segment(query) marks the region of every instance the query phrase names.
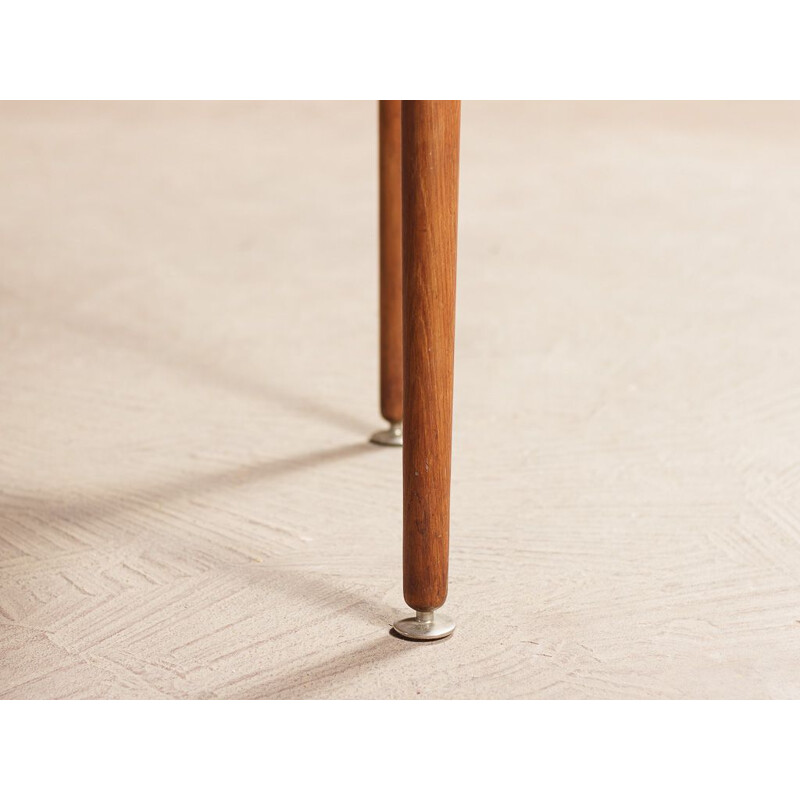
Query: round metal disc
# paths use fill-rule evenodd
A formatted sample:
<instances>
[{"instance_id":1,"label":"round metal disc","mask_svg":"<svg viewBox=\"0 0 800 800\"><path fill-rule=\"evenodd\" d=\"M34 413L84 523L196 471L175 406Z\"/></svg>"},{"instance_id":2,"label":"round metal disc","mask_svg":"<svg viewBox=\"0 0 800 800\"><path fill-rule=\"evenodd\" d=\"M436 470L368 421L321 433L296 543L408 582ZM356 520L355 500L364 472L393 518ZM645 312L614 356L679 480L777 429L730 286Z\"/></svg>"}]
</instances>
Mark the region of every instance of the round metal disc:
<instances>
[{"instance_id":1,"label":"round metal disc","mask_svg":"<svg viewBox=\"0 0 800 800\"><path fill-rule=\"evenodd\" d=\"M416 617L405 618L394 623L393 630L399 635L410 640L421 641L430 641L444 638L452 634L455 629L455 622L449 617L437 612L431 621L421 621Z\"/></svg>"},{"instance_id":2,"label":"round metal disc","mask_svg":"<svg viewBox=\"0 0 800 800\"><path fill-rule=\"evenodd\" d=\"M402 423L392 425L386 430L378 431L370 438L370 442L381 445L388 446L402 446L403 442L402 429Z\"/></svg>"}]
</instances>

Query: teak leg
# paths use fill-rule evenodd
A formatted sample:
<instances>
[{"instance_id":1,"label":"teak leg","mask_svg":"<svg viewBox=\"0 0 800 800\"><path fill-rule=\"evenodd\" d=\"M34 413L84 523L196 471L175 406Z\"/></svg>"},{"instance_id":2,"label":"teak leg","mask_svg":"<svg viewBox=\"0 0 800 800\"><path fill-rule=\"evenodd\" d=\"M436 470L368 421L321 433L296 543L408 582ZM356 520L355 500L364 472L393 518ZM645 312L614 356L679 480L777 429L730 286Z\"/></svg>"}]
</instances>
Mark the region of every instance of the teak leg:
<instances>
[{"instance_id":1,"label":"teak leg","mask_svg":"<svg viewBox=\"0 0 800 800\"><path fill-rule=\"evenodd\" d=\"M404 598L417 613L416 617L395 622L395 631L408 638L426 640L447 637L455 627L451 620L433 612L444 604L447 595L449 535L457 222L460 115L459 101L402 101L403 226L403 282L404 418L403 487L404 499L403 550Z\"/></svg>"},{"instance_id":2,"label":"teak leg","mask_svg":"<svg viewBox=\"0 0 800 800\"><path fill-rule=\"evenodd\" d=\"M376 444L402 446L403 392L402 320L402 220L401 145L401 100L379 101L379 170L380 304L380 402L381 414L389 424L388 430L380 431L372 436L371 441Z\"/></svg>"}]
</instances>

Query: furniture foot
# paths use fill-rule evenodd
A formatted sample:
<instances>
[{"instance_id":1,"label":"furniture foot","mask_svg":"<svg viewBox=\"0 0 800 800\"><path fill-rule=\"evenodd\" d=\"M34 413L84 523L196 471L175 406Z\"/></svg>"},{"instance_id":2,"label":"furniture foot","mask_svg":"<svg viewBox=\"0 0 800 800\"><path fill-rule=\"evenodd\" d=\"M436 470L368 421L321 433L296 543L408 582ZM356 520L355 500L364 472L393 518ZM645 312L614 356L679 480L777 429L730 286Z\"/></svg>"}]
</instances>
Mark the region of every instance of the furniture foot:
<instances>
[{"instance_id":1,"label":"furniture foot","mask_svg":"<svg viewBox=\"0 0 800 800\"><path fill-rule=\"evenodd\" d=\"M373 434L369 441L373 443L386 446L402 446L403 442L403 431L402 422L391 423L388 429L379 431Z\"/></svg>"},{"instance_id":2,"label":"furniture foot","mask_svg":"<svg viewBox=\"0 0 800 800\"><path fill-rule=\"evenodd\" d=\"M433 611L423 612L418 611L415 617L405 618L394 623L393 630L401 637L416 641L430 641L444 638L452 634L455 629L455 622L448 616Z\"/></svg>"}]
</instances>

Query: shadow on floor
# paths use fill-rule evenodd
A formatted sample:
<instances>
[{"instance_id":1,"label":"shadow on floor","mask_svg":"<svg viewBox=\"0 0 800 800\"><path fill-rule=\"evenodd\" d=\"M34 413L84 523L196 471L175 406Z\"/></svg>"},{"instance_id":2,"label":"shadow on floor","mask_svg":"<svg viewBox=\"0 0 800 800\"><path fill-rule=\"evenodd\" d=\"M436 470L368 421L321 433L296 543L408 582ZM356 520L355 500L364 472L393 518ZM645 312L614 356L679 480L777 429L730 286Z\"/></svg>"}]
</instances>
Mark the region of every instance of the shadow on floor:
<instances>
[{"instance_id":1,"label":"shadow on floor","mask_svg":"<svg viewBox=\"0 0 800 800\"><path fill-rule=\"evenodd\" d=\"M341 684L363 672L364 669L379 662L385 662L409 653L410 648L420 647L420 643L412 643L389 636L387 630L380 638L349 652L322 661L310 668L280 676L244 690L240 693L221 694L239 699L298 699L330 696L332 684Z\"/></svg>"},{"instance_id":2,"label":"shadow on floor","mask_svg":"<svg viewBox=\"0 0 800 800\"><path fill-rule=\"evenodd\" d=\"M19 496L13 499L7 496L0 501L0 516L10 518L16 515L26 515L45 522L57 520L62 522L77 523L100 519L107 519L130 510L170 502L209 491L218 491L278 477L373 452L377 447L366 442L360 442L336 447L320 451L237 467L229 470L170 480L163 480L153 484L101 492L80 500L65 500L58 496Z\"/></svg>"},{"instance_id":3,"label":"shadow on floor","mask_svg":"<svg viewBox=\"0 0 800 800\"><path fill-rule=\"evenodd\" d=\"M110 344L119 349L148 359L191 380L242 395L253 397L257 401L276 404L314 419L323 420L340 429L363 436L369 432L364 420L360 419L316 399L294 393L287 386L268 382L269 365L265 364L257 379L231 370L222 359L211 359L198 353L198 348L176 347L173 336L158 339L152 335L153 327L149 326L146 330L133 330L96 317L74 314L65 314L63 308L44 307L26 298L16 298L50 324L54 322L96 343Z\"/></svg>"},{"instance_id":4,"label":"shadow on floor","mask_svg":"<svg viewBox=\"0 0 800 800\"><path fill-rule=\"evenodd\" d=\"M382 626L391 621L394 609L383 603L367 597L352 588L341 583L323 572L315 572L308 569L287 567L287 564L276 564L265 563L258 565L238 565L231 567L239 581L244 577L256 584L269 580L270 586L297 603L306 604L312 603L321 608L336 608L341 614L358 618L372 625ZM345 599L344 608L341 602Z\"/></svg>"}]
</instances>

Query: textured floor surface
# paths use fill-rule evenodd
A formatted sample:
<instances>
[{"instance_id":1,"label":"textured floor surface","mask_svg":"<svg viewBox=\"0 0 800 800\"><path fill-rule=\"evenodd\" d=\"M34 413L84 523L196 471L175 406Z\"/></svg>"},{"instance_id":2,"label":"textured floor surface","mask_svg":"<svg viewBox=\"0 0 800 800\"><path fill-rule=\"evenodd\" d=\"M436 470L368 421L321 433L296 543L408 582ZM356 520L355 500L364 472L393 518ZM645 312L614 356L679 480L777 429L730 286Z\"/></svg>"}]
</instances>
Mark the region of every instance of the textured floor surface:
<instances>
[{"instance_id":1,"label":"textured floor surface","mask_svg":"<svg viewBox=\"0 0 800 800\"><path fill-rule=\"evenodd\" d=\"M450 610L460 627L450 641L417 646L388 636L389 623L402 613L400 452L364 443L380 422L377 412L376 115L374 104L0 104L0 696L7 698L800 698L800 105L464 104Z\"/></svg>"}]
</instances>

